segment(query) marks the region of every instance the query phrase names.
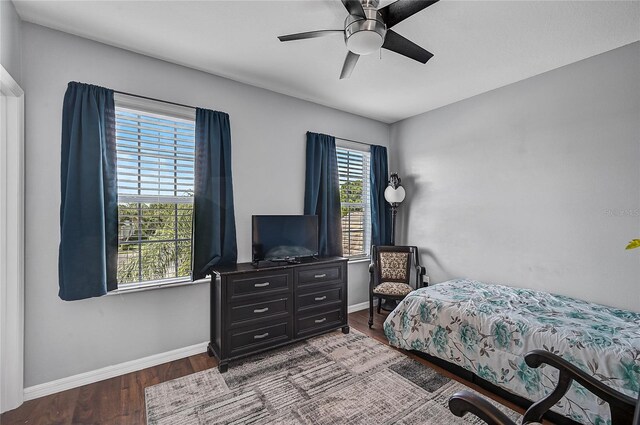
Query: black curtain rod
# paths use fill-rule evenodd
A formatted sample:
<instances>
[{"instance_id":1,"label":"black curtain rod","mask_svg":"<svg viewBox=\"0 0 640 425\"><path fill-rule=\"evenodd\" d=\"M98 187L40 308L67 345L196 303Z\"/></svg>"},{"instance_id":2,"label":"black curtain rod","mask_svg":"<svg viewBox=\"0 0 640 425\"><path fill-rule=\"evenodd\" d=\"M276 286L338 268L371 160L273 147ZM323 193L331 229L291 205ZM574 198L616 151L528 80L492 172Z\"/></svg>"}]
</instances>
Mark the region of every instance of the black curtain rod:
<instances>
[{"instance_id":1,"label":"black curtain rod","mask_svg":"<svg viewBox=\"0 0 640 425\"><path fill-rule=\"evenodd\" d=\"M190 108L195 110L197 108L193 106L192 106L164 100L145 96L130 93L116 90L112 90L116 93L120 94L148 100L160 102L182 107Z\"/></svg>"}]
</instances>

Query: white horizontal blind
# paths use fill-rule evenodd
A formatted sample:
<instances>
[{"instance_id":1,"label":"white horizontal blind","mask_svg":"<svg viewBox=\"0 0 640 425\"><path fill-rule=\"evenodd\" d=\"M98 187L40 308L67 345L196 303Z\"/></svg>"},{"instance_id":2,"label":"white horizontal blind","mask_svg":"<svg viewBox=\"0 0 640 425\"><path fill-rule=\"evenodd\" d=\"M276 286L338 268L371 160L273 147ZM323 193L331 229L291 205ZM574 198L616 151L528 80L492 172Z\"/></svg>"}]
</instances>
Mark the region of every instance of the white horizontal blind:
<instances>
[{"instance_id":1,"label":"white horizontal blind","mask_svg":"<svg viewBox=\"0 0 640 425\"><path fill-rule=\"evenodd\" d=\"M152 281L174 280L190 275L195 150L195 120L186 118L181 114L171 114L170 105L162 104L163 112L159 113L157 102L149 101L147 108L139 99L134 106L116 98L116 139L118 186L119 230L118 261L118 284L120 288L128 288Z\"/></svg>"},{"instance_id":2,"label":"white horizontal blind","mask_svg":"<svg viewBox=\"0 0 640 425\"><path fill-rule=\"evenodd\" d=\"M337 151L341 204L341 216L343 247L343 256L351 258L368 257L371 237L371 219L369 199L370 195L369 170L370 156L368 152L338 146Z\"/></svg>"}]
</instances>

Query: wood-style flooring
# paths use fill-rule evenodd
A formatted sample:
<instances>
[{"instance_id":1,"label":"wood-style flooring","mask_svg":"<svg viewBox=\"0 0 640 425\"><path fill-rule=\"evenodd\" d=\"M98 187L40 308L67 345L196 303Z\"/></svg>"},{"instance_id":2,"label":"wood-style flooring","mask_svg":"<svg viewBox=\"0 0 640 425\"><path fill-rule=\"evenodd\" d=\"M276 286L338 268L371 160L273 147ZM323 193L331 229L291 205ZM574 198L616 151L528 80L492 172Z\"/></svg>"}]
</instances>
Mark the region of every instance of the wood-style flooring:
<instances>
[{"instance_id":1,"label":"wood-style flooring","mask_svg":"<svg viewBox=\"0 0 640 425\"><path fill-rule=\"evenodd\" d=\"M103 424L126 425L142 425L146 423L144 397L144 388L153 385L217 366L216 360L203 353L197 355L152 367L117 377L32 400L26 402L21 406L0 416L0 425L28 424L33 425ZM376 314L373 329L368 328L368 311L365 310L349 314L349 323L351 327L385 344L387 341L382 331L382 326L385 316ZM460 380L448 372L410 353L404 352L409 356L437 370L444 375ZM460 381L518 411L523 411L504 401L467 382Z\"/></svg>"}]
</instances>

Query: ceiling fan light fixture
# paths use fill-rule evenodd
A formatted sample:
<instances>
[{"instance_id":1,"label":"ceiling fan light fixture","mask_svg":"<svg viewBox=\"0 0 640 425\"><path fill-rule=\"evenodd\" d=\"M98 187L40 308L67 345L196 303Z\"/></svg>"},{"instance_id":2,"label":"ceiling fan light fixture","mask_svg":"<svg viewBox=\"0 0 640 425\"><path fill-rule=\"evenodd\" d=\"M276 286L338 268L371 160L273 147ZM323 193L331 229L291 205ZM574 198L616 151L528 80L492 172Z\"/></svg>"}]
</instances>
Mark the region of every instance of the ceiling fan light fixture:
<instances>
[{"instance_id":1,"label":"ceiling fan light fixture","mask_svg":"<svg viewBox=\"0 0 640 425\"><path fill-rule=\"evenodd\" d=\"M375 31L370 31L362 30L364 31L359 31L352 34L346 39L347 48L352 52L361 55L367 55L375 52L379 50L383 44L384 40L382 35Z\"/></svg>"}]
</instances>

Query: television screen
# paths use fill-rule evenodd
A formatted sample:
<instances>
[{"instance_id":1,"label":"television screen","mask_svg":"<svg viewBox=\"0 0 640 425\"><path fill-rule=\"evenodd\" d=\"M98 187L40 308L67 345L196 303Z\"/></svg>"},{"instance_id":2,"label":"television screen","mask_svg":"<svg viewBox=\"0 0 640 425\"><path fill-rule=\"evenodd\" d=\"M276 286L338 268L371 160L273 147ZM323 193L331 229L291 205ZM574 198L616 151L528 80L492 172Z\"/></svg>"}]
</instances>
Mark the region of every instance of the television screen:
<instances>
[{"instance_id":1,"label":"television screen","mask_svg":"<svg viewBox=\"0 0 640 425\"><path fill-rule=\"evenodd\" d=\"M312 215L253 215L252 220L252 243L253 261L268 260L273 261L291 260L303 257L310 257L318 254L318 216Z\"/></svg>"}]
</instances>

